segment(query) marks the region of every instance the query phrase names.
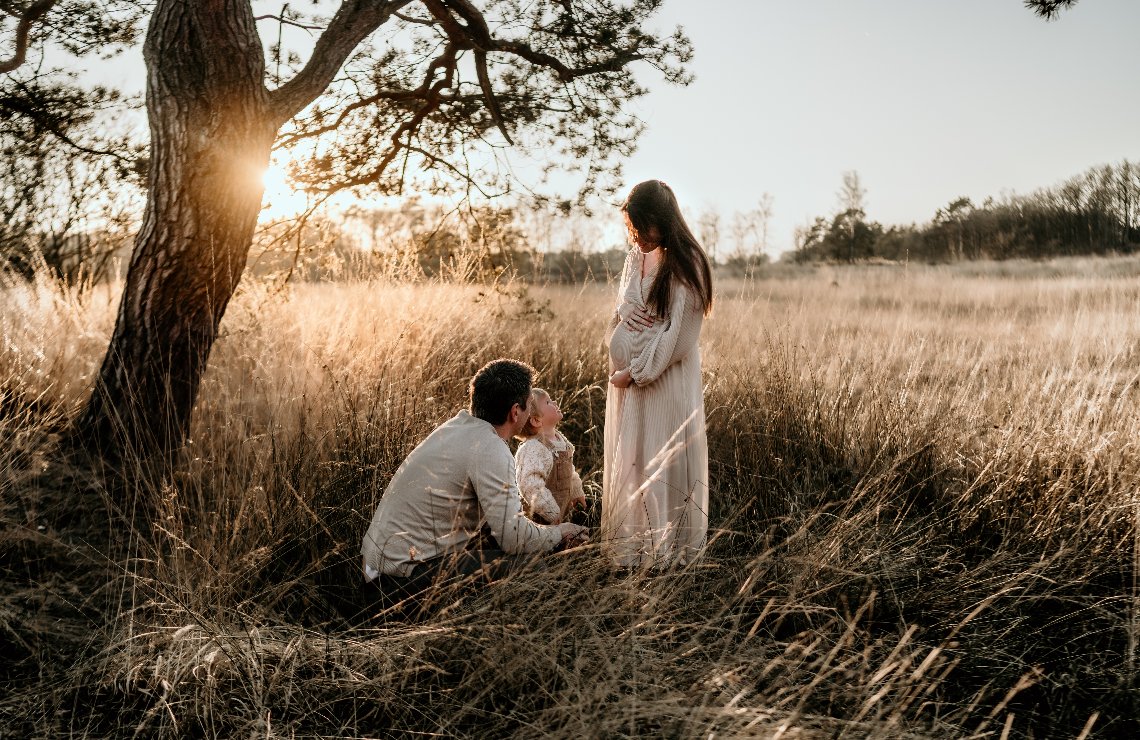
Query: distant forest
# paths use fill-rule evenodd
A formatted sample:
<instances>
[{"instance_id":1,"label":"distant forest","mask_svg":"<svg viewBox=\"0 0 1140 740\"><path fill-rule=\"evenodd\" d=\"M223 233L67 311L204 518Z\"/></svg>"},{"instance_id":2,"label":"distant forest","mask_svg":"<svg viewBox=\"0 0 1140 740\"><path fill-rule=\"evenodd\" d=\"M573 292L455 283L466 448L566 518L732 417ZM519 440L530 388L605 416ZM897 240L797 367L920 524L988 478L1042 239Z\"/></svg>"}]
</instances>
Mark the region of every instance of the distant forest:
<instances>
[{"instance_id":1,"label":"distant forest","mask_svg":"<svg viewBox=\"0 0 1140 740\"><path fill-rule=\"evenodd\" d=\"M1054 187L1042 188L1030 194L989 198L977 205L968 197L957 198L938 210L929 224L888 227L867 219L862 204L863 192L855 173L846 173L840 197L843 207L831 218L818 217L809 227L797 231L797 247L784 258L800 262L852 262L876 259L898 261L947 262L984 259L993 260L1130 253L1140 248L1140 166L1125 159L1118 164L1094 167Z\"/></svg>"},{"instance_id":2,"label":"distant forest","mask_svg":"<svg viewBox=\"0 0 1140 740\"><path fill-rule=\"evenodd\" d=\"M505 204L453 207L423 203L413 198L397 207L377 207L364 203L339 212L321 212L263 223L254 238L249 267L250 274L300 280L333 280L385 273L405 278L440 277L483 280L509 274L534 282L574 282L611 277L621 272L626 247L613 228L613 213L600 216L565 207ZM977 204L963 196L938 209L929 223L885 226L867 217L864 190L856 172L844 173L837 212L796 230L795 249L780 256L783 262L913 261L935 263L1131 253L1140 248L1140 166L1127 160L1093 168L1060 184L1025 195L1006 195ZM127 260L142 208L142 192L136 173L104 158L29 135L25 148L0 147L9 153L0 174L0 277L46 272L67 280L101 281L115 276ZM764 192L755 208L726 217L711 208L687 217L722 275L751 274L770 261L768 239L773 197Z\"/></svg>"}]
</instances>

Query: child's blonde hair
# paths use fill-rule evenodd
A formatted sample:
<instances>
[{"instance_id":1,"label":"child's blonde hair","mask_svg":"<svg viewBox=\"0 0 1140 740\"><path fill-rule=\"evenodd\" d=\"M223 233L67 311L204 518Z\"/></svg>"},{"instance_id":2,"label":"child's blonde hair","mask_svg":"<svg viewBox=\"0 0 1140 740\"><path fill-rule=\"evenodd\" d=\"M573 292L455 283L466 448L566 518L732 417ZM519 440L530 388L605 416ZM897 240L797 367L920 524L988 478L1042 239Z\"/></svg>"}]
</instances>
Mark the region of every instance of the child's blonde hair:
<instances>
[{"instance_id":1,"label":"child's blonde hair","mask_svg":"<svg viewBox=\"0 0 1140 740\"><path fill-rule=\"evenodd\" d=\"M522 429L516 436L517 440L524 441L533 437L539 434L540 430L534 427L534 416L532 415ZM542 398L550 399L549 393L540 388L531 388L530 398L536 401Z\"/></svg>"}]
</instances>

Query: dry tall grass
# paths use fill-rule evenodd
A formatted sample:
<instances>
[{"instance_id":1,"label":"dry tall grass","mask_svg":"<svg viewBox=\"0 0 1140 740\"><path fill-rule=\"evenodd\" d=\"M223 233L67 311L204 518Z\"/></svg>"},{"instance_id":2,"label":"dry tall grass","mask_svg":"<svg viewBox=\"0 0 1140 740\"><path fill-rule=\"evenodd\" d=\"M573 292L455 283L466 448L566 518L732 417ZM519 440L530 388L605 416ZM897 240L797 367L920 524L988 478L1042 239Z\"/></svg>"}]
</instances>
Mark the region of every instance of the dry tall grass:
<instances>
[{"instance_id":1,"label":"dry tall grass","mask_svg":"<svg viewBox=\"0 0 1140 740\"><path fill-rule=\"evenodd\" d=\"M1140 355L1140 262L1124 260L1011 266L822 268L722 286L703 338L715 533L705 558L684 572L619 578L588 548L551 559L550 567L449 602L422 620L345 618L362 605L351 578L361 535L384 485L413 444L463 403L467 378L487 359L507 355L531 361L569 416L564 426L591 491L600 481L604 362L600 337L611 303L611 287L496 289L460 284L298 285L284 295L247 285L230 308L205 381L184 467L164 485L143 491L158 516L153 528L137 528L103 485L51 469L46 454L53 434L81 402L113 320L113 290L13 285L0 292L0 467L2 498L0 641L6 654L0 735L378 736L430 734L486 737L1025 736L1124 735L1137 729L1137 500Z\"/></svg>"}]
</instances>

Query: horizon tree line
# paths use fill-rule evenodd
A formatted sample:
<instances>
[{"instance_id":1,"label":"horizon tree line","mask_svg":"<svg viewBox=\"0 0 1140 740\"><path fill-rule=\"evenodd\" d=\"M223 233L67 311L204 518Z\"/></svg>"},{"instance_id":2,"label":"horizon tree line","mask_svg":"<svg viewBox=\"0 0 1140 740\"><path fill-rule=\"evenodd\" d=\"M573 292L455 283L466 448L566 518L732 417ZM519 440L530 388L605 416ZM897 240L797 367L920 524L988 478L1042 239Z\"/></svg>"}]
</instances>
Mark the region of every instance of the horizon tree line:
<instances>
[{"instance_id":1,"label":"horizon tree line","mask_svg":"<svg viewBox=\"0 0 1140 740\"><path fill-rule=\"evenodd\" d=\"M1118 163L1097 165L1052 187L1044 187L1027 194L1007 194L977 202L963 195L938 208L928 223L887 226L867 218L861 203L849 204L830 217L819 217L797 232L796 247L788 257L797 262L823 261L850 262L872 259L902 261L949 262L971 260L1039 259L1066 256L1129 254L1140 249L1140 165L1125 158Z\"/></svg>"}]
</instances>

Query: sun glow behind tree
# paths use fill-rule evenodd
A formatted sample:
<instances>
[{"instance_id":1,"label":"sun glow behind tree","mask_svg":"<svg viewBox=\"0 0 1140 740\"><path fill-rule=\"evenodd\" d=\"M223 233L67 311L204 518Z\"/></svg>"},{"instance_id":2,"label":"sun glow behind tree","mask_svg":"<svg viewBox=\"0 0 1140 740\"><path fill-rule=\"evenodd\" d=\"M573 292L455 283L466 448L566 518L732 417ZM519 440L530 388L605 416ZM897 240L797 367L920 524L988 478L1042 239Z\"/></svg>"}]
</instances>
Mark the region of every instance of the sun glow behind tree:
<instances>
[{"instance_id":1,"label":"sun glow behind tree","mask_svg":"<svg viewBox=\"0 0 1140 740\"><path fill-rule=\"evenodd\" d=\"M294 217L303 214L314 205L314 198L290 177L288 161L274 156L261 177L265 190L259 221L261 223Z\"/></svg>"}]
</instances>

